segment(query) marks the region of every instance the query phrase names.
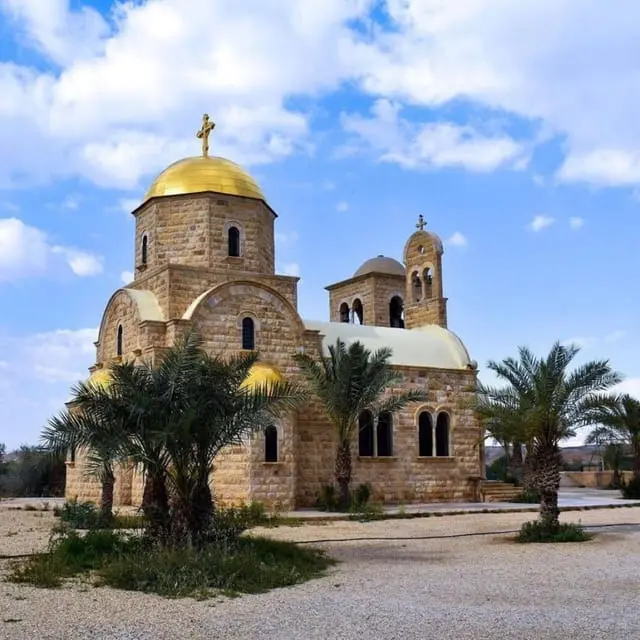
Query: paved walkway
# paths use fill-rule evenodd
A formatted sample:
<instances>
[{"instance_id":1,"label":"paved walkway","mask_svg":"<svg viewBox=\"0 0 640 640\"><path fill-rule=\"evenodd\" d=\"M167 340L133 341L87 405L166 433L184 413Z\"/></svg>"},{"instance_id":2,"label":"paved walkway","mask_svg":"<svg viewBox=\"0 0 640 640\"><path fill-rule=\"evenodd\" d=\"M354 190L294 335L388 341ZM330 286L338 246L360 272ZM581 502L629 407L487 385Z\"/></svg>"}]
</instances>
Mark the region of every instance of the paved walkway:
<instances>
[{"instance_id":1,"label":"paved walkway","mask_svg":"<svg viewBox=\"0 0 640 640\"><path fill-rule=\"evenodd\" d=\"M400 506L392 505L382 508L385 514L397 516L401 514L414 515L429 514L450 515L466 513L515 511L538 511L538 505L532 504L501 502L479 503L457 502L433 503L415 504ZM559 492L559 505L562 510L573 510L630 506L640 506L640 500L622 500L619 491L579 488L561 488ZM315 509L302 509L280 514L286 517L311 521L344 520L349 518L349 514L319 511ZM30 504L40 510L46 502L50 508L64 504L64 498L13 498L1 500L0 504L4 507L19 508Z\"/></svg>"},{"instance_id":2,"label":"paved walkway","mask_svg":"<svg viewBox=\"0 0 640 640\"><path fill-rule=\"evenodd\" d=\"M538 511L538 504L531 504L500 502L482 502L478 503L460 502L451 502L447 503L430 503L406 505L402 507L393 505L384 507L383 512L390 515L398 515L402 513L415 515L424 514L439 514L443 515L454 514L484 512L521 511ZM572 510L629 506L640 506L640 501L621 499L619 491L579 488L561 488L559 492L559 507L563 510ZM288 517L309 520L338 520L347 518L348 514L324 512L312 509L302 509L282 514Z\"/></svg>"}]
</instances>

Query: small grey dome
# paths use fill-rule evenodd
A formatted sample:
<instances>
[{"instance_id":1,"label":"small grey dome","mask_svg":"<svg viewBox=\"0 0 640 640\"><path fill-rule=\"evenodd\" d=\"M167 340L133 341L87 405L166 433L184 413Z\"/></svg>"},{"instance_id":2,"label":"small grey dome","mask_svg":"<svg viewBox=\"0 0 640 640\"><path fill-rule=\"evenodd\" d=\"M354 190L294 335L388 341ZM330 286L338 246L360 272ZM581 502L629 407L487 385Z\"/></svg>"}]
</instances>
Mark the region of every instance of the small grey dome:
<instances>
[{"instance_id":1,"label":"small grey dome","mask_svg":"<svg viewBox=\"0 0 640 640\"><path fill-rule=\"evenodd\" d=\"M370 259L364 262L355 273L354 277L372 273L379 273L405 277L405 270L402 264L395 259L381 255L378 256Z\"/></svg>"}]
</instances>

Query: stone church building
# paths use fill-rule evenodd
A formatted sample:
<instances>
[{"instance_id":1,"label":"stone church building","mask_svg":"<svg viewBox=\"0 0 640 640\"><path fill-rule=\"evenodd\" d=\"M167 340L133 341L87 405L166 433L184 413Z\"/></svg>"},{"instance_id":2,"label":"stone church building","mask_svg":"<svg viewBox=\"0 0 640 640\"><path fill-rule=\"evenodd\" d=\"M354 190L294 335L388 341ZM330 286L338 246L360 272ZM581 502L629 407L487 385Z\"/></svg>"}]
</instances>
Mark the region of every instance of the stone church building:
<instances>
[{"instance_id":1,"label":"stone church building","mask_svg":"<svg viewBox=\"0 0 640 640\"><path fill-rule=\"evenodd\" d=\"M213 126L206 116L198 136L203 139L202 155L176 161L155 179L135 211L135 275L132 283L116 291L106 305L99 331L95 364L91 368L93 380L107 379L109 365L122 359L157 360L182 332L194 326L211 353L229 355L244 350L258 350L261 359L249 376L255 382L284 377L303 382L292 356L300 350L319 358L338 337L347 343L359 341L372 350L386 345L393 349L392 364L403 374L403 386L428 390L429 401L393 415L382 415L375 424L371 415L363 413L353 447L353 485L371 482L374 498L387 503L417 503L478 500L482 470L482 430L469 406L476 389L477 366L458 337L447 328L447 301L443 292L443 245L439 237L426 229L422 216L406 243L401 262L381 255L369 259L343 280L328 286L330 322L302 320L297 308L297 277L275 274L274 226L277 216L258 184L245 170L227 159L208 156L208 135ZM322 486L333 482L335 443L333 429L316 400L265 432L254 434L244 446L231 447L217 459L212 481L216 497L225 503L258 500L283 509L313 506ZM81 455L67 462L67 499L98 500L99 483L88 476ZM115 505L140 505L143 479L128 467L117 473Z\"/></svg>"}]
</instances>

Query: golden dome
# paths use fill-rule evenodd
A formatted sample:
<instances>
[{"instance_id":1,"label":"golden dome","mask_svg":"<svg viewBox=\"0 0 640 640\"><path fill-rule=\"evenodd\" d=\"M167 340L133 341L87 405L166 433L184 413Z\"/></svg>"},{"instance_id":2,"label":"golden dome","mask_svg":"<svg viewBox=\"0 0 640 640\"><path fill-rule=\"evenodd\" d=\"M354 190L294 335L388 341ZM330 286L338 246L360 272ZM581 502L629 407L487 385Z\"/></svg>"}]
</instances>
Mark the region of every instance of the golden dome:
<instances>
[{"instance_id":1,"label":"golden dome","mask_svg":"<svg viewBox=\"0 0 640 640\"><path fill-rule=\"evenodd\" d=\"M242 196L264 200L264 195L255 180L243 169L238 165L226 159L219 157L202 156L185 158L174 163L167 168L155 179L144 197L144 202L153 197L205 192L209 191L231 195Z\"/></svg>"},{"instance_id":2,"label":"golden dome","mask_svg":"<svg viewBox=\"0 0 640 640\"><path fill-rule=\"evenodd\" d=\"M269 365L261 363L256 363L251 368L248 375L242 383L241 388L247 388L252 389L261 388L278 382L282 382L283 378L279 371L273 367Z\"/></svg>"},{"instance_id":3,"label":"golden dome","mask_svg":"<svg viewBox=\"0 0 640 640\"><path fill-rule=\"evenodd\" d=\"M108 387L111 382L111 373L109 369L98 369L92 373L88 381L89 384L103 390Z\"/></svg>"}]
</instances>

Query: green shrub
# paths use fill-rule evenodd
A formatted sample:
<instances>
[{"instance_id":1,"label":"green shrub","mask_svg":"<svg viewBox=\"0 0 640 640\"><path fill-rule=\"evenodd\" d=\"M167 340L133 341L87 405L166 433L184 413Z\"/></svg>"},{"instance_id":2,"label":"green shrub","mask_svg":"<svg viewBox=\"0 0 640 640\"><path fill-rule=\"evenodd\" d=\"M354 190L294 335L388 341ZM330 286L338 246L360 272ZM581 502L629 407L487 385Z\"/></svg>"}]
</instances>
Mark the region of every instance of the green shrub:
<instances>
[{"instance_id":1,"label":"green shrub","mask_svg":"<svg viewBox=\"0 0 640 640\"><path fill-rule=\"evenodd\" d=\"M552 543L575 542L584 542L592 539L593 535L585 531L581 525L573 523L562 523L555 527L550 528L545 524L538 520L524 523L516 537L516 542L527 543Z\"/></svg>"},{"instance_id":2,"label":"green shrub","mask_svg":"<svg viewBox=\"0 0 640 640\"><path fill-rule=\"evenodd\" d=\"M628 499L640 499L640 475L634 475L631 480L627 484L622 477L620 489L622 493L623 498Z\"/></svg>"},{"instance_id":3,"label":"green shrub","mask_svg":"<svg viewBox=\"0 0 640 640\"><path fill-rule=\"evenodd\" d=\"M513 498L508 501L511 502L516 503L533 504L539 504L541 500L540 493L536 490L523 490L520 494Z\"/></svg>"},{"instance_id":4,"label":"green shrub","mask_svg":"<svg viewBox=\"0 0 640 640\"><path fill-rule=\"evenodd\" d=\"M54 515L58 516L62 522L66 523L70 527L76 529L93 529L98 527L100 519L100 515L94 503L90 502L84 502L78 503L75 499L65 503L62 507L54 509Z\"/></svg>"},{"instance_id":5,"label":"green shrub","mask_svg":"<svg viewBox=\"0 0 640 640\"><path fill-rule=\"evenodd\" d=\"M320 510L327 511L335 511L339 509L340 505L340 497L338 491L334 485L329 484L323 486L317 498L317 506Z\"/></svg>"},{"instance_id":6,"label":"green shrub","mask_svg":"<svg viewBox=\"0 0 640 640\"><path fill-rule=\"evenodd\" d=\"M143 538L110 531L89 531L84 537L73 531L68 531L52 541L48 553L36 555L23 562L14 564L8 580L48 588L61 586L64 580L79 575L96 576L97 584L123 589L140 591L175 597L188 596L204 597L218 591L256 593L279 587L293 585L320 575L334 562L322 552L309 548L300 548L293 543L246 537L234 540L231 546L219 541L199 549L193 547L177 550L153 546Z\"/></svg>"},{"instance_id":7,"label":"green shrub","mask_svg":"<svg viewBox=\"0 0 640 640\"><path fill-rule=\"evenodd\" d=\"M359 485L353 492L351 501L352 507L359 508L365 507L368 503L372 494L372 487L370 483L365 483Z\"/></svg>"}]
</instances>

